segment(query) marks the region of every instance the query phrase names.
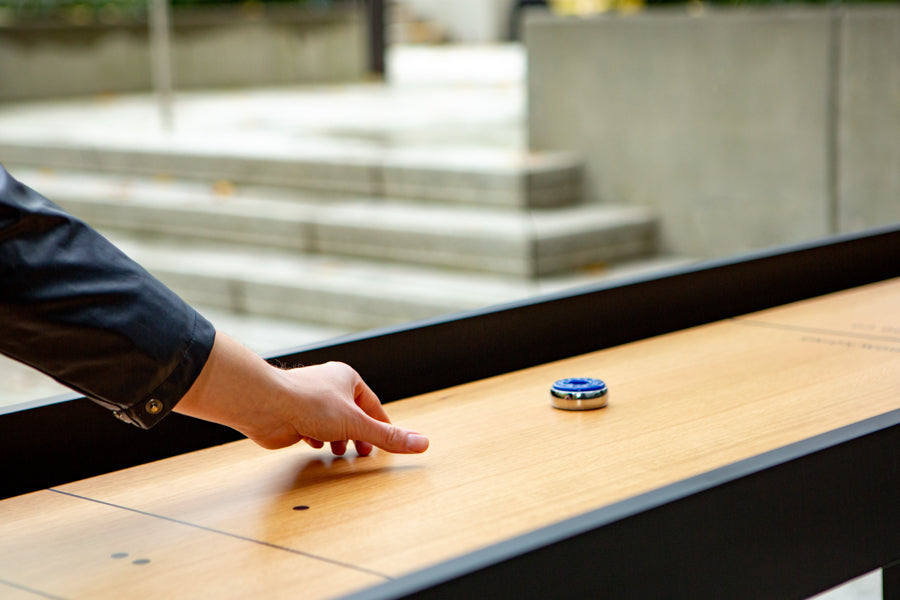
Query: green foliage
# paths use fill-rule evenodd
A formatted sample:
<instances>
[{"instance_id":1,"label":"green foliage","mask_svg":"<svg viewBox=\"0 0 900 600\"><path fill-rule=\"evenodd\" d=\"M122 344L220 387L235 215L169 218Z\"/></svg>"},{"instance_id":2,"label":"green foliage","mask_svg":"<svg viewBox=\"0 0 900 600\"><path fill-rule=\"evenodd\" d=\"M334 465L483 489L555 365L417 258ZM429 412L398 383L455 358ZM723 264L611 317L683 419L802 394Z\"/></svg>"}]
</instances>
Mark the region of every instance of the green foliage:
<instances>
[{"instance_id":1,"label":"green foliage","mask_svg":"<svg viewBox=\"0 0 900 600\"><path fill-rule=\"evenodd\" d=\"M94 21L112 21L131 18L146 11L146 0L0 0L0 9L5 21L21 21L68 22L76 24L83 24Z\"/></svg>"},{"instance_id":2,"label":"green foliage","mask_svg":"<svg viewBox=\"0 0 900 600\"><path fill-rule=\"evenodd\" d=\"M109 23L145 20L149 0L0 0L0 23L23 21L65 22L75 24L85 24L94 22ZM296 4L322 6L336 3L329 0L168 0L173 7L223 6L228 7L257 6L265 4Z\"/></svg>"}]
</instances>

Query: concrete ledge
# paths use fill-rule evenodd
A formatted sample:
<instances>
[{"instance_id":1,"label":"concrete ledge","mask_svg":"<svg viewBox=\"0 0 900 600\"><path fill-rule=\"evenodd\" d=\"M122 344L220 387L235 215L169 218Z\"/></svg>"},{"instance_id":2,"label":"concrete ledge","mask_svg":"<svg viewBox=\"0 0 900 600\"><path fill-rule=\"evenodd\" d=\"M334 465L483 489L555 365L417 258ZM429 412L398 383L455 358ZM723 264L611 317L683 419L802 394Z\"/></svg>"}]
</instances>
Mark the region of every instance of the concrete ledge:
<instances>
[{"instance_id":1,"label":"concrete ledge","mask_svg":"<svg viewBox=\"0 0 900 600\"><path fill-rule=\"evenodd\" d=\"M200 244L196 242L164 243L112 233L111 238L116 244L191 303L224 309L234 313L264 315L340 326L349 330L359 330L401 323L495 303L526 295L524 285L512 281L474 275L437 274L428 270L398 265L352 261L329 256L312 256L259 249L252 251L222 245Z\"/></svg>"},{"instance_id":2,"label":"concrete ledge","mask_svg":"<svg viewBox=\"0 0 900 600\"><path fill-rule=\"evenodd\" d=\"M521 212L470 210L411 209L407 206L367 203L338 207L325 213L318 224L317 242L321 252L404 262L510 275L527 278L572 271L611 261L647 256L655 250L655 219L646 209L599 206L585 206L543 211L538 210Z\"/></svg>"},{"instance_id":3,"label":"concrete ledge","mask_svg":"<svg viewBox=\"0 0 900 600\"><path fill-rule=\"evenodd\" d=\"M365 24L360 10L342 8L313 11L280 9L254 12L199 10L175 10L172 21L172 51L173 73L176 88L220 87L358 81L366 74L366 39ZM0 29L0 81L15 82L0 87L0 101L90 95L106 92L149 91L152 86L147 24L65 26L59 25L30 25L26 23Z\"/></svg>"},{"instance_id":4,"label":"concrete ledge","mask_svg":"<svg viewBox=\"0 0 900 600\"><path fill-rule=\"evenodd\" d=\"M565 276L531 279L430 269L422 267L349 259L333 256L315 256L265 249L252 249L184 240L180 242L149 240L113 232L110 239L192 304L221 309L230 313L263 316L336 326L348 331L387 326L500 303L566 289L603 279L623 277L686 263L685 259L660 257Z\"/></svg>"},{"instance_id":5,"label":"concrete ledge","mask_svg":"<svg viewBox=\"0 0 900 600\"><path fill-rule=\"evenodd\" d=\"M374 150L361 147L339 148L268 148L264 151L240 147L225 151L211 143L175 145L161 139L156 143L144 140L140 145L111 141L103 146L50 140L17 140L12 136L0 137L0 154L5 164L119 174L160 175L197 180L226 180L236 184L280 186L307 190L400 198L472 205L485 205L512 208L566 206L579 200L582 163L572 153L548 153L541 155L499 150L444 149L408 151Z\"/></svg>"},{"instance_id":6,"label":"concrete ledge","mask_svg":"<svg viewBox=\"0 0 900 600\"><path fill-rule=\"evenodd\" d=\"M387 154L381 170L382 194L389 197L416 198L458 203L521 207L550 207L571 205L581 199L581 161L575 154L562 152L538 154L472 149L463 151L437 148L429 152L394 151Z\"/></svg>"},{"instance_id":7,"label":"concrete ledge","mask_svg":"<svg viewBox=\"0 0 900 600\"><path fill-rule=\"evenodd\" d=\"M79 174L35 172L14 168L13 172L52 200L96 227L134 232L160 239L198 239L281 248L302 252L360 257L528 278L589 267L601 263L650 255L655 249L655 220L649 209L593 205L539 210L509 210L471 206L458 207L344 195L302 195L285 190L244 192L227 186L223 193L202 184L102 177Z\"/></svg>"}]
</instances>

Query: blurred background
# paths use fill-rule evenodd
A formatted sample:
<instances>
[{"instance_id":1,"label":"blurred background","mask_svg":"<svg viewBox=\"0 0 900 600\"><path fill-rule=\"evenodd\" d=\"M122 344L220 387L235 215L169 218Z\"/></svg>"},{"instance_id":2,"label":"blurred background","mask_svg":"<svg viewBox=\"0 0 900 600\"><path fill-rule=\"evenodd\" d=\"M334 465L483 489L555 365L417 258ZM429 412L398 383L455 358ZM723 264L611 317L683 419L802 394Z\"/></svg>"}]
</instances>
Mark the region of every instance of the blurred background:
<instances>
[{"instance_id":1,"label":"blurred background","mask_svg":"<svg viewBox=\"0 0 900 600\"><path fill-rule=\"evenodd\" d=\"M900 208L900 3L599 1L413 0L403 2L315 0L0 0L0 161L19 179L94 225L227 331L262 353L615 278L897 222ZM54 383L29 370L5 362L0 402L9 404L61 391Z\"/></svg>"},{"instance_id":2,"label":"blurred background","mask_svg":"<svg viewBox=\"0 0 900 600\"><path fill-rule=\"evenodd\" d=\"M550 2L502 0L412 1L258 0L0 0L0 161L17 178L99 229L223 329L264 355L372 328L391 326L605 281L640 276L702 261L900 222L900 2L565 0ZM0 364L0 406L13 406L65 392L61 385L4 358ZM838 592L842 598L878 598L880 583L871 577Z\"/></svg>"},{"instance_id":3,"label":"blurred background","mask_svg":"<svg viewBox=\"0 0 900 600\"><path fill-rule=\"evenodd\" d=\"M292 0L0 0L0 161L19 179L94 225L227 331L261 353L617 278L900 221L900 3L734 2L439 0L382 1ZM5 362L0 402L10 404L61 390L36 373Z\"/></svg>"}]
</instances>

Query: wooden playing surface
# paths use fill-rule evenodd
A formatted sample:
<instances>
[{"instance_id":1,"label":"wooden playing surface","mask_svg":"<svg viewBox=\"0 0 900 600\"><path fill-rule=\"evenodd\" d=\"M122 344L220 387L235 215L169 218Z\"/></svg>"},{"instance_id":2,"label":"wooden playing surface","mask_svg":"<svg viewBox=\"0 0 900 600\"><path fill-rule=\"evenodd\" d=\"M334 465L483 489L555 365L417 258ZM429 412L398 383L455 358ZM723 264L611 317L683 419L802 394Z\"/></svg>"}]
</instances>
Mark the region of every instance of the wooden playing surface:
<instances>
[{"instance_id":1,"label":"wooden playing surface","mask_svg":"<svg viewBox=\"0 0 900 600\"><path fill-rule=\"evenodd\" d=\"M313 598L338 596L379 583L529 531L900 407L900 280L891 280L479 381L386 405L393 421L428 434L433 444L424 456L395 456L379 452L368 458L339 458L301 446L278 451L264 451L244 440L0 502L0 598ZM554 380L571 376L600 377L610 388L609 407L589 412L562 412L550 406L548 390Z\"/></svg>"}]
</instances>

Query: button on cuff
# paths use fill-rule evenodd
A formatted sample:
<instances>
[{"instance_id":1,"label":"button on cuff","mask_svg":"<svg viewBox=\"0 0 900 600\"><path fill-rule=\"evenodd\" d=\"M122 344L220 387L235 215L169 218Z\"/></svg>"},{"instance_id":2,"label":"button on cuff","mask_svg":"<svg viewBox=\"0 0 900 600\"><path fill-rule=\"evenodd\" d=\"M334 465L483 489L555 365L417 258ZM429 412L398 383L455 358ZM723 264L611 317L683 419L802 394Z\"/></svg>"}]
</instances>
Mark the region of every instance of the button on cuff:
<instances>
[{"instance_id":1,"label":"button on cuff","mask_svg":"<svg viewBox=\"0 0 900 600\"><path fill-rule=\"evenodd\" d=\"M162 400L155 398L150 398L149 400L139 403L134 406L120 410L114 411L114 415L123 422L129 423L143 429L148 429L154 425L169 413L170 409Z\"/></svg>"}]
</instances>

